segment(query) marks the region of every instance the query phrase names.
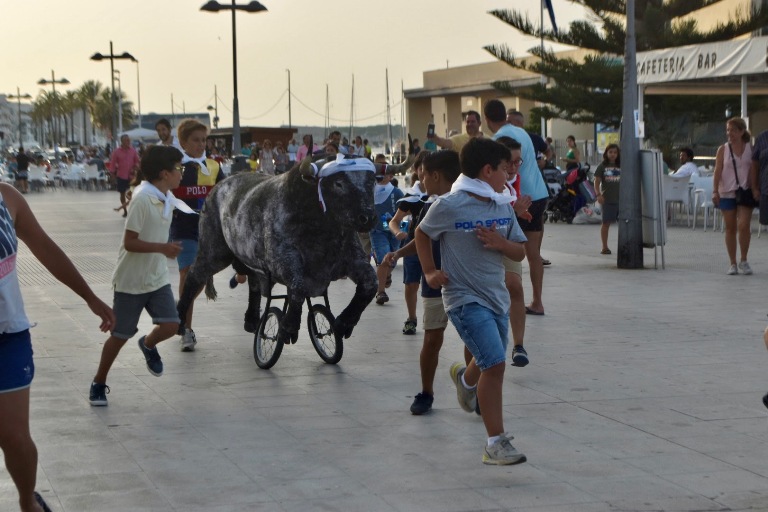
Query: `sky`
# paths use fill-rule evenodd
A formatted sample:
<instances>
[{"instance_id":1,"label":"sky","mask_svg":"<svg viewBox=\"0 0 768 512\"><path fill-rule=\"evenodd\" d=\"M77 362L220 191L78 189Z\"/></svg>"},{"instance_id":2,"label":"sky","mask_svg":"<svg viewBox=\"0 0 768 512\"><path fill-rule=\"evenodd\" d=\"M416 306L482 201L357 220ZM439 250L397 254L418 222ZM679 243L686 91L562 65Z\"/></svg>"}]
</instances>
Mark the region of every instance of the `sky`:
<instances>
[{"instance_id":1,"label":"sky","mask_svg":"<svg viewBox=\"0 0 768 512\"><path fill-rule=\"evenodd\" d=\"M483 49L483 45L506 43L520 55L539 41L523 36L486 12L501 8L529 10L533 20L539 20L539 7L536 1L514 0L260 0L269 11L257 13L237 12L238 83L241 125L276 126L288 123L288 71L291 76L293 125L323 125L328 84L331 124L349 125L353 74L355 126L386 123L386 68L388 72L392 123L400 124L400 84L406 89L421 87L423 71L494 61L493 57ZM215 13L199 11L205 0L0 0L0 10L5 21L0 36L3 71L0 75L0 93L28 93L35 97L47 86L36 85L40 78L67 78L72 84L61 89L76 88L91 78L109 86L109 61L90 61L94 53L108 54L111 40L115 54L130 52L139 62L142 113L170 113L172 95L175 112L201 112L214 103L214 85L218 88L220 126L231 126L233 89L231 11ZM124 92L137 107L137 64L116 60ZM558 27L585 15L583 10L566 0L553 0Z\"/></svg>"}]
</instances>

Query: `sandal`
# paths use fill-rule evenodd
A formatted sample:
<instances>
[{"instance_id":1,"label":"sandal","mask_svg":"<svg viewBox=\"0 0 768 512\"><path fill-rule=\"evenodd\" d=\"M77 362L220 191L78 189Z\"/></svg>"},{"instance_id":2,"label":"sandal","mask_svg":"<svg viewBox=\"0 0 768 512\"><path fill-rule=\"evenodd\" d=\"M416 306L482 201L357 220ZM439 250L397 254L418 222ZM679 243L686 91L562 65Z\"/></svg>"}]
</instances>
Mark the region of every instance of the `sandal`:
<instances>
[{"instance_id":1,"label":"sandal","mask_svg":"<svg viewBox=\"0 0 768 512\"><path fill-rule=\"evenodd\" d=\"M608 255L612 254L611 250L609 249L604 249L599 253L603 255Z\"/></svg>"},{"instance_id":2,"label":"sandal","mask_svg":"<svg viewBox=\"0 0 768 512\"><path fill-rule=\"evenodd\" d=\"M34 492L34 496L37 503L43 510L45 512L52 512L42 497L38 492Z\"/></svg>"}]
</instances>

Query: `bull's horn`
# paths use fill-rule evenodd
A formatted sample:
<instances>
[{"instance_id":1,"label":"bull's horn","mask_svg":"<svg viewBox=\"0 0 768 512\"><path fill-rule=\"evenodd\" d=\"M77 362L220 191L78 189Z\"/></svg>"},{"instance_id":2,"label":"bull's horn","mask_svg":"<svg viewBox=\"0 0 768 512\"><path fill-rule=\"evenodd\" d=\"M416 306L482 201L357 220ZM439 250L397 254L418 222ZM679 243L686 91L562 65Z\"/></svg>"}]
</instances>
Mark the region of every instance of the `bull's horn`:
<instances>
[{"instance_id":1,"label":"bull's horn","mask_svg":"<svg viewBox=\"0 0 768 512\"><path fill-rule=\"evenodd\" d=\"M412 166L416 159L416 158L413 154L409 154L406 160L400 164L395 165L395 164L386 166L386 172L389 174L398 174Z\"/></svg>"},{"instance_id":2,"label":"bull's horn","mask_svg":"<svg viewBox=\"0 0 768 512\"><path fill-rule=\"evenodd\" d=\"M314 178L314 172L312 166L312 157L308 154L301 162L299 167L301 175L310 178Z\"/></svg>"}]
</instances>

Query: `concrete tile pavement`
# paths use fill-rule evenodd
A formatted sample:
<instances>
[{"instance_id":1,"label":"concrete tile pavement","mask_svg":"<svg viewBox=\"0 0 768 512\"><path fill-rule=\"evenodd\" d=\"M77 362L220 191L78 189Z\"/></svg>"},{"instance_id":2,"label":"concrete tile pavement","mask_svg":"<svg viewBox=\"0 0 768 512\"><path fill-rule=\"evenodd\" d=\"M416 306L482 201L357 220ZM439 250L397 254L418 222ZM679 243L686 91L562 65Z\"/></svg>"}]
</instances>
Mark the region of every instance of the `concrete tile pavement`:
<instances>
[{"instance_id":1,"label":"concrete tile pavement","mask_svg":"<svg viewBox=\"0 0 768 512\"><path fill-rule=\"evenodd\" d=\"M596 512L611 510L768 510L768 425L760 397L768 388L764 367L768 362L760 336L766 322L764 293L768 269L768 237L754 238L750 258L756 275L728 277L722 234L671 228L666 252L667 270L618 271L614 256L600 256L598 227L547 224L542 253L554 263L545 273L545 317L528 317L526 343L532 363L524 369L508 367L505 382L505 423L530 462L516 467L486 467L480 461L485 432L478 416L460 411L447 373L451 362L460 358L462 344L449 326L436 379L435 410L424 418L410 415L407 409L419 389L418 364L421 337L400 334L405 315L400 268L396 269L388 305L368 307L338 366L322 364L303 329L297 344L286 348L273 370L259 371L252 359L252 337L242 331L245 289L229 290L227 271L215 277L220 298L215 304L198 300L194 323L199 341L197 353L179 353L175 338L159 346L167 371L161 379L150 376L134 343L127 344L110 375L110 407L98 409L87 405L87 392L104 340L90 311L21 249L19 264L27 312L38 325L32 331L37 370L32 392L32 430L40 452L38 488L55 511L237 511L282 510L448 511L489 510ZM116 193L56 191L26 196L45 229L63 246L101 297L110 300L109 282L123 225L112 209ZM0 468L0 510L16 510L16 493L5 470ZM352 284L343 280L330 287L332 310L338 313L351 295ZM616 247L617 229L611 229L611 247ZM145 317L139 330L151 328ZM654 257L645 251L647 267Z\"/></svg>"}]
</instances>

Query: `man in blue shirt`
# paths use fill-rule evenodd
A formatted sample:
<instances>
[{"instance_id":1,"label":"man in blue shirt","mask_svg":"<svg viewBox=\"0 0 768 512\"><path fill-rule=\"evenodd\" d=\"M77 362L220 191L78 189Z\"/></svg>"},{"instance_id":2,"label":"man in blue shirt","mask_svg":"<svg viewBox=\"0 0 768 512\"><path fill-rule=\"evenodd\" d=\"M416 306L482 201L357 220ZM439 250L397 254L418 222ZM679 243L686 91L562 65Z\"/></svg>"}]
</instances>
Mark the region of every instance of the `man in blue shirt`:
<instances>
[{"instance_id":1,"label":"man in blue shirt","mask_svg":"<svg viewBox=\"0 0 768 512\"><path fill-rule=\"evenodd\" d=\"M505 106L500 100L492 99L484 105L485 124L493 134L494 141L503 136L510 137L518 141L522 147L522 152L521 156L523 161L519 170L521 195L531 196L532 204L528 211L533 218L529 221L521 219L519 223L528 241L524 245L529 268L532 287L532 301L526 308L526 314L544 316L544 308L542 300L543 274L543 264L540 252L543 235L543 216L549 195L548 190L537 164L536 153L531 138L525 130L507 122L507 112Z\"/></svg>"}]
</instances>

